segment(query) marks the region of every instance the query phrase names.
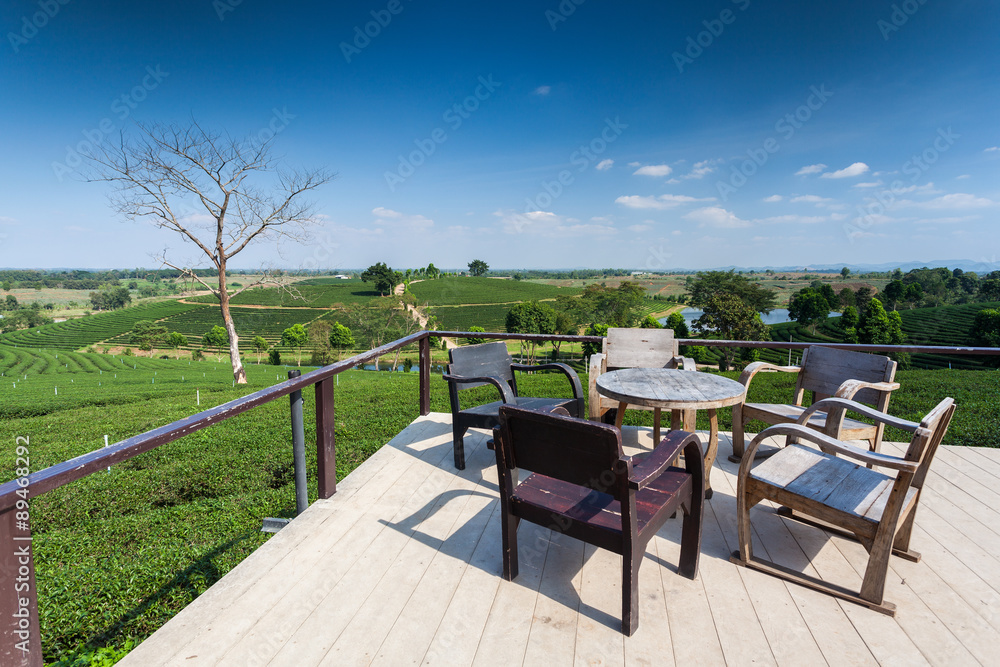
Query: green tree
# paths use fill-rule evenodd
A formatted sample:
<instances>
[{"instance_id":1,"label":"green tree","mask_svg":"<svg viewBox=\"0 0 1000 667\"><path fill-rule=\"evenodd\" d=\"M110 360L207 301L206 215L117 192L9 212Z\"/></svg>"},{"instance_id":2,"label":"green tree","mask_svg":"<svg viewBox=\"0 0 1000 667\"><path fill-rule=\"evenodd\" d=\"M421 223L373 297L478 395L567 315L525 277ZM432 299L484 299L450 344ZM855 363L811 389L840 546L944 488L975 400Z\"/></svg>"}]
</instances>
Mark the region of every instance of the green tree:
<instances>
[{"instance_id":1,"label":"green tree","mask_svg":"<svg viewBox=\"0 0 1000 667\"><path fill-rule=\"evenodd\" d=\"M207 348L215 348L219 355L219 360L221 363L222 355L222 350L229 344L229 340L227 332L225 328L219 325L214 325L210 331L203 336L203 346Z\"/></svg>"},{"instance_id":2,"label":"green tree","mask_svg":"<svg viewBox=\"0 0 1000 667\"><path fill-rule=\"evenodd\" d=\"M281 342L285 346L297 349L297 365L301 366L301 348L305 346L309 339L308 333L302 324L296 324L282 331Z\"/></svg>"},{"instance_id":3,"label":"green tree","mask_svg":"<svg viewBox=\"0 0 1000 667\"><path fill-rule=\"evenodd\" d=\"M660 324L651 314L647 314L645 318L640 322L640 328L653 329L658 329L662 328Z\"/></svg>"},{"instance_id":4,"label":"green tree","mask_svg":"<svg viewBox=\"0 0 1000 667\"><path fill-rule=\"evenodd\" d=\"M904 296L905 288L901 280L893 280L884 287L883 294L886 303L885 305L890 307L895 311L896 304L903 299Z\"/></svg>"},{"instance_id":5,"label":"green tree","mask_svg":"<svg viewBox=\"0 0 1000 667\"><path fill-rule=\"evenodd\" d=\"M4 291L9 292L11 291L12 287L11 282L8 280L3 282L2 287Z\"/></svg>"},{"instance_id":6,"label":"green tree","mask_svg":"<svg viewBox=\"0 0 1000 667\"><path fill-rule=\"evenodd\" d=\"M857 302L855 293L849 288L845 286L838 294L838 301L841 309L851 306L855 306Z\"/></svg>"},{"instance_id":7,"label":"green tree","mask_svg":"<svg viewBox=\"0 0 1000 667\"><path fill-rule=\"evenodd\" d=\"M587 327L584 333L587 336L595 336L606 337L609 326L602 323L594 323ZM602 353L602 342L584 342L582 346L584 356L589 359L594 354Z\"/></svg>"},{"instance_id":8,"label":"green tree","mask_svg":"<svg viewBox=\"0 0 1000 667\"><path fill-rule=\"evenodd\" d=\"M666 328L671 329L674 333L674 337L677 339L685 339L690 337L690 333L686 321L680 312L674 312L667 317Z\"/></svg>"},{"instance_id":9,"label":"green tree","mask_svg":"<svg viewBox=\"0 0 1000 667\"><path fill-rule=\"evenodd\" d=\"M168 346L176 351L176 358L179 359L180 353L178 349L188 344L188 339L184 334L175 331L169 333L166 341Z\"/></svg>"},{"instance_id":10,"label":"green tree","mask_svg":"<svg viewBox=\"0 0 1000 667\"><path fill-rule=\"evenodd\" d=\"M510 309L505 319L507 333L535 334L551 334L555 333L557 313L552 306L536 301L519 303ZM533 363L537 343L531 340L528 363ZM521 341L522 357L525 343Z\"/></svg>"},{"instance_id":11,"label":"green tree","mask_svg":"<svg viewBox=\"0 0 1000 667\"><path fill-rule=\"evenodd\" d=\"M309 338L309 342L313 350L312 357L312 365L328 365L332 359L332 346L330 342L330 338L332 326L329 321L320 319L312 322L308 325L307 330Z\"/></svg>"},{"instance_id":12,"label":"green tree","mask_svg":"<svg viewBox=\"0 0 1000 667\"><path fill-rule=\"evenodd\" d=\"M153 355L153 350L156 345L166 342L168 335L167 327L159 323L149 320L140 320L135 323L130 333L130 342L135 345L140 349L149 352L151 358Z\"/></svg>"},{"instance_id":13,"label":"green tree","mask_svg":"<svg viewBox=\"0 0 1000 667\"><path fill-rule=\"evenodd\" d=\"M257 365L260 365L262 354L268 350L269 345L266 339L258 335L252 339L252 345L257 353Z\"/></svg>"},{"instance_id":14,"label":"green tree","mask_svg":"<svg viewBox=\"0 0 1000 667\"><path fill-rule=\"evenodd\" d=\"M857 309L852 304L845 307L838 321L838 326L842 331L844 336L845 342L852 343L858 343L858 338L857 327L859 323L859 317Z\"/></svg>"},{"instance_id":15,"label":"green tree","mask_svg":"<svg viewBox=\"0 0 1000 667\"><path fill-rule=\"evenodd\" d=\"M789 303L789 317L801 325L806 326L815 334L817 325L828 317L830 310L830 305L821 293L807 288L794 295Z\"/></svg>"},{"instance_id":16,"label":"green tree","mask_svg":"<svg viewBox=\"0 0 1000 667\"><path fill-rule=\"evenodd\" d=\"M978 285L978 295L980 300L989 302L996 301L1000 301L1000 279L989 278L981 281Z\"/></svg>"},{"instance_id":17,"label":"green tree","mask_svg":"<svg viewBox=\"0 0 1000 667\"><path fill-rule=\"evenodd\" d=\"M693 322L695 329L701 333L715 335L725 340L758 341L770 340L770 330L763 322L758 311L751 305L735 294L724 294L712 295L702 307L703 315ZM723 351L726 367L730 366L735 358L735 348L725 347Z\"/></svg>"},{"instance_id":18,"label":"green tree","mask_svg":"<svg viewBox=\"0 0 1000 667\"><path fill-rule=\"evenodd\" d=\"M468 266L470 275L477 277L483 276L488 272L489 268L486 262L482 260L476 259L469 263Z\"/></svg>"},{"instance_id":19,"label":"green tree","mask_svg":"<svg viewBox=\"0 0 1000 667\"><path fill-rule=\"evenodd\" d=\"M471 337L466 339L468 343L473 345L485 343L487 339L483 338L475 337ZM485 328L478 326L470 326L469 329L470 332L474 332L485 333Z\"/></svg>"},{"instance_id":20,"label":"green tree","mask_svg":"<svg viewBox=\"0 0 1000 667\"><path fill-rule=\"evenodd\" d=\"M880 345L898 345L904 343L905 337L901 329L901 318L898 312L887 314L881 302L877 299L870 299L862 313L858 326L858 338L861 343Z\"/></svg>"},{"instance_id":21,"label":"green tree","mask_svg":"<svg viewBox=\"0 0 1000 667\"><path fill-rule=\"evenodd\" d=\"M704 309L713 296L725 294L733 295L737 297L754 310L760 313L770 312L776 305L776 292L766 288L731 270L729 271L716 271L700 272L693 276L687 277L685 288L689 295L688 302L692 306Z\"/></svg>"},{"instance_id":22,"label":"green tree","mask_svg":"<svg viewBox=\"0 0 1000 667\"><path fill-rule=\"evenodd\" d=\"M979 346L1000 347L1000 309L984 309L977 313L970 333L973 344Z\"/></svg>"},{"instance_id":23,"label":"green tree","mask_svg":"<svg viewBox=\"0 0 1000 667\"><path fill-rule=\"evenodd\" d=\"M849 268L845 266L841 270L840 274L842 278L842 280L846 280L849 276L851 272Z\"/></svg>"},{"instance_id":24,"label":"green tree","mask_svg":"<svg viewBox=\"0 0 1000 667\"><path fill-rule=\"evenodd\" d=\"M18 301L14 295L8 294L5 299L4 304L5 308L3 309L10 311L16 311L18 308Z\"/></svg>"},{"instance_id":25,"label":"green tree","mask_svg":"<svg viewBox=\"0 0 1000 667\"><path fill-rule=\"evenodd\" d=\"M338 350L338 361L343 350L350 349L356 344L351 329L337 321L332 327L329 337L329 341L332 347Z\"/></svg>"},{"instance_id":26,"label":"green tree","mask_svg":"<svg viewBox=\"0 0 1000 667\"><path fill-rule=\"evenodd\" d=\"M394 271L384 263L380 262L367 268L361 275L362 281L373 283L375 288L380 294L385 295L393 292L395 286L402 281L402 276L398 271Z\"/></svg>"}]
</instances>

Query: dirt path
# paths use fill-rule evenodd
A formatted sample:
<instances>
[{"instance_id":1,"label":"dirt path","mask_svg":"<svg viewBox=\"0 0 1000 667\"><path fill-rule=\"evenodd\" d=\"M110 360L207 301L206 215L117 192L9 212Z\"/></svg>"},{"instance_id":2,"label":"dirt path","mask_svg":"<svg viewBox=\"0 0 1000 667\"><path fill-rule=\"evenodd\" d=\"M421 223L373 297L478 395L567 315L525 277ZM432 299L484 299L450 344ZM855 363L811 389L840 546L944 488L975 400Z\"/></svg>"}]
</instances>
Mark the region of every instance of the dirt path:
<instances>
[{"instance_id":1,"label":"dirt path","mask_svg":"<svg viewBox=\"0 0 1000 667\"><path fill-rule=\"evenodd\" d=\"M415 307L410 304L406 304L406 308L417 321L422 329L427 329L428 318ZM450 338L443 338L447 349L452 349L458 346L454 340Z\"/></svg>"}]
</instances>

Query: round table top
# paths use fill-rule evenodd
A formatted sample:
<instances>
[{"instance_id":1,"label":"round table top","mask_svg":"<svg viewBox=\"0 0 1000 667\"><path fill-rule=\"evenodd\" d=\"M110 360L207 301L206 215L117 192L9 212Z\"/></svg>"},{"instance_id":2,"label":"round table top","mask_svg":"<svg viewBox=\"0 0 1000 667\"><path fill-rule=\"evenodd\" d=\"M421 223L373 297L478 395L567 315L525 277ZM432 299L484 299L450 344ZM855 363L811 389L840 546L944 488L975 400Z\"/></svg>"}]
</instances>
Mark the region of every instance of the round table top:
<instances>
[{"instance_id":1,"label":"round table top","mask_svg":"<svg viewBox=\"0 0 1000 667\"><path fill-rule=\"evenodd\" d=\"M738 382L715 374L674 369L650 368L631 368L608 372L599 376L596 382L597 391L604 396L630 404L656 408L673 409L710 409L729 406L742 402L746 388Z\"/></svg>"}]
</instances>

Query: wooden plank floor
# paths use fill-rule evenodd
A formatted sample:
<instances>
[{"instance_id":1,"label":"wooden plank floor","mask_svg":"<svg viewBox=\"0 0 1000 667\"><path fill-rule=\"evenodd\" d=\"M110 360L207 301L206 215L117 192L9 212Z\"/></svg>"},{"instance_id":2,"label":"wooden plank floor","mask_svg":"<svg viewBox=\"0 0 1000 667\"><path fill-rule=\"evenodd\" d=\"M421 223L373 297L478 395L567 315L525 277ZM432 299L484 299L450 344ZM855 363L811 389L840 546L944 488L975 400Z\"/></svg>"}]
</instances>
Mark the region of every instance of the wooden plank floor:
<instances>
[{"instance_id":1,"label":"wooden plank floor","mask_svg":"<svg viewBox=\"0 0 1000 667\"><path fill-rule=\"evenodd\" d=\"M672 519L650 544L640 574L640 626L634 637L620 634L620 558L524 522L520 530L520 576L512 583L500 578L500 535L495 466L483 432L471 431L466 438L468 467L459 474L452 466L450 415L434 413L413 423L339 484L337 495L310 508L127 656L120 665L513 665L756 665L997 664L1000 644L1000 449L944 447L935 459L917 520L912 546L925 556L919 564L892 558L885 597L899 605L893 618L728 563L729 553L736 547L735 466L720 455L711 474L716 496L707 503L700 574L695 582L675 575L681 522ZM781 517L762 504L752 514L756 548L766 558L848 586L859 586L867 556L860 545ZM626 440L644 450L651 446L651 429L626 429ZM723 433L719 451L728 455L731 445ZM899 446L886 442L885 451L899 453Z\"/></svg>"}]
</instances>

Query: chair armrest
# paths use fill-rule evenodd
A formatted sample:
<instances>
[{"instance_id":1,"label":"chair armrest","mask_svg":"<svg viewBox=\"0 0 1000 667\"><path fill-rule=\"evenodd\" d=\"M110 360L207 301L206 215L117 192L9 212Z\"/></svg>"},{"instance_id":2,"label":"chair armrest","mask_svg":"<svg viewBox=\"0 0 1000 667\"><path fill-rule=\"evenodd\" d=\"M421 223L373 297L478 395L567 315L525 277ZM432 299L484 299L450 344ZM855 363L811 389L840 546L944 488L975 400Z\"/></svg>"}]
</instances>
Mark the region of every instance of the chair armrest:
<instances>
[{"instance_id":1,"label":"chair armrest","mask_svg":"<svg viewBox=\"0 0 1000 667\"><path fill-rule=\"evenodd\" d=\"M747 387L752 379L758 372L765 371L790 372L796 373L801 371L801 367L795 366L779 366L765 362L753 362L745 367L738 380L742 384Z\"/></svg>"},{"instance_id":2,"label":"chair armrest","mask_svg":"<svg viewBox=\"0 0 1000 667\"><path fill-rule=\"evenodd\" d=\"M739 477L744 476L750 469L757 449L765 438L784 435L793 436L799 440L807 440L819 446L824 452L840 454L858 461L903 472L915 473L919 467L919 463L859 448L809 428L801 424L779 424L765 429L755 437L748 447L741 462Z\"/></svg>"},{"instance_id":3,"label":"chair armrest","mask_svg":"<svg viewBox=\"0 0 1000 667\"><path fill-rule=\"evenodd\" d=\"M858 380L850 379L841 384L834 396L838 398L853 399L854 395L862 389L871 389L881 392L890 392L899 389L901 385L895 382L866 382Z\"/></svg>"},{"instance_id":4,"label":"chair armrest","mask_svg":"<svg viewBox=\"0 0 1000 667\"><path fill-rule=\"evenodd\" d=\"M583 398L581 382L577 373L567 365L562 363L549 363L545 364L529 365L513 363L510 368L519 371L552 370L557 370L566 375L572 385L574 398L578 399Z\"/></svg>"},{"instance_id":5,"label":"chair armrest","mask_svg":"<svg viewBox=\"0 0 1000 667\"><path fill-rule=\"evenodd\" d=\"M442 374L444 380L458 384L467 383L487 383L493 385L500 391L503 403L516 403L516 397L508 384L497 376L483 376L473 377Z\"/></svg>"},{"instance_id":6,"label":"chair armrest","mask_svg":"<svg viewBox=\"0 0 1000 667\"><path fill-rule=\"evenodd\" d=\"M654 450L635 464L629 480L629 487L638 490L646 487L667 469L683 448L688 471L697 474L693 468L696 461L701 467L702 478L704 464L699 435L682 431L675 431L668 434Z\"/></svg>"},{"instance_id":7,"label":"chair armrest","mask_svg":"<svg viewBox=\"0 0 1000 667\"><path fill-rule=\"evenodd\" d=\"M832 416L840 422L843 412L848 411L873 419L878 422L912 433L919 427L918 423L906 420L889 415L869 406L844 398L833 397L820 400L813 404L802 413L797 421L798 424L806 424L813 413L822 410L828 413L828 422ZM840 417L834 414L840 412Z\"/></svg>"},{"instance_id":8,"label":"chair armrest","mask_svg":"<svg viewBox=\"0 0 1000 667\"><path fill-rule=\"evenodd\" d=\"M674 356L672 359L668 368L679 369L689 371L697 371L696 362L691 358L680 356Z\"/></svg>"}]
</instances>

